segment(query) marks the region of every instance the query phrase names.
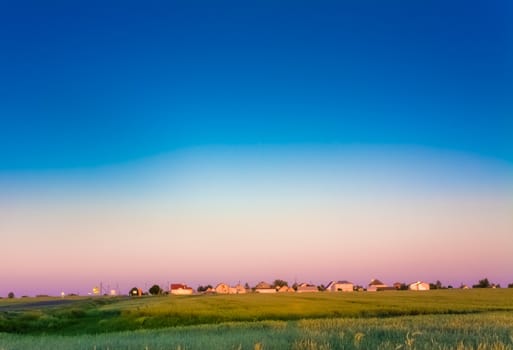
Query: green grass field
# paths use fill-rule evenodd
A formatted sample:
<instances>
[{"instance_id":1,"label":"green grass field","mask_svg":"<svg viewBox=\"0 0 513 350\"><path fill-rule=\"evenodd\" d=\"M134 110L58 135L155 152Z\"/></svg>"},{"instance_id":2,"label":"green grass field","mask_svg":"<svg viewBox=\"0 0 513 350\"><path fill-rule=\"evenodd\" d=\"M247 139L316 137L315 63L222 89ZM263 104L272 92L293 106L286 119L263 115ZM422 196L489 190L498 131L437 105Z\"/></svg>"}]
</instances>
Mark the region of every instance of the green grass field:
<instances>
[{"instance_id":1,"label":"green grass field","mask_svg":"<svg viewBox=\"0 0 513 350\"><path fill-rule=\"evenodd\" d=\"M0 299L0 349L246 349L509 349L513 349L513 289L484 289L480 290L447 290L423 292L333 293L266 295L253 294L243 295L212 295L129 298L73 298L69 299L33 298L12 300Z\"/></svg>"}]
</instances>

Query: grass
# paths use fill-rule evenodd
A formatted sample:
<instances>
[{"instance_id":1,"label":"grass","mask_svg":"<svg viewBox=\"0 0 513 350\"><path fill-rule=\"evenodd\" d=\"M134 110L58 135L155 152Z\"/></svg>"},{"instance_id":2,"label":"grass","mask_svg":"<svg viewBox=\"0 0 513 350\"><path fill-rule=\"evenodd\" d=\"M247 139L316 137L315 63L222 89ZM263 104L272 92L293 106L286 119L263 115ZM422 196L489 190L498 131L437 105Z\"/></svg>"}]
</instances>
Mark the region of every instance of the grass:
<instances>
[{"instance_id":1,"label":"grass","mask_svg":"<svg viewBox=\"0 0 513 350\"><path fill-rule=\"evenodd\" d=\"M191 349L211 348L216 349L357 349L379 348L384 349L513 349L513 289L487 290L447 290L424 292L395 292L334 294L328 293L269 295L250 294L246 295L218 295L206 296L122 298L75 298L67 304L51 304L54 299L47 299L50 304L45 306L34 304L40 299L0 300L0 350L33 348L50 349Z\"/></svg>"},{"instance_id":2,"label":"grass","mask_svg":"<svg viewBox=\"0 0 513 350\"><path fill-rule=\"evenodd\" d=\"M370 318L362 319L346 318L286 321L231 322L214 325L206 325L126 332L105 333L95 335L87 334L72 336L46 335L26 335L0 334L0 350L21 349L132 349L160 350L165 349L347 349L513 349L513 315L509 313L486 313L484 314L404 316L389 318Z\"/></svg>"}]
</instances>

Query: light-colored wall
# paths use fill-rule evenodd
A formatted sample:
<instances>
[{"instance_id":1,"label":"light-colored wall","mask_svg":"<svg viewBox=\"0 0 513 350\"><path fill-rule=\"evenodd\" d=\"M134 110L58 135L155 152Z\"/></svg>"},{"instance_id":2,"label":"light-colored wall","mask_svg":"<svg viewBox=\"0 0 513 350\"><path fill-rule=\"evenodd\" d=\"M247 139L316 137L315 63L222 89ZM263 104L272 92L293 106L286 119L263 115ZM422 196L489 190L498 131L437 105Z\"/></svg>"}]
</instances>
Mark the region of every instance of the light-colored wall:
<instances>
[{"instance_id":1,"label":"light-colored wall","mask_svg":"<svg viewBox=\"0 0 513 350\"><path fill-rule=\"evenodd\" d=\"M226 294L230 293L230 288L227 284L221 283L215 287L215 292L221 294Z\"/></svg>"},{"instance_id":2,"label":"light-colored wall","mask_svg":"<svg viewBox=\"0 0 513 350\"><path fill-rule=\"evenodd\" d=\"M232 288L236 291L234 293L238 294L242 294L246 293L246 289L243 286L239 285Z\"/></svg>"},{"instance_id":3,"label":"light-colored wall","mask_svg":"<svg viewBox=\"0 0 513 350\"><path fill-rule=\"evenodd\" d=\"M175 289L171 290L171 294L178 295L189 295L193 294L193 290L191 289L185 289L179 288L181 289Z\"/></svg>"},{"instance_id":4,"label":"light-colored wall","mask_svg":"<svg viewBox=\"0 0 513 350\"><path fill-rule=\"evenodd\" d=\"M336 283L334 284L333 284L329 290L329 291L334 292L340 291L345 292L352 292L353 290L353 284L346 284L348 283L340 284Z\"/></svg>"},{"instance_id":5,"label":"light-colored wall","mask_svg":"<svg viewBox=\"0 0 513 350\"><path fill-rule=\"evenodd\" d=\"M367 291L372 292L378 291L376 290L379 288L384 288L388 286L386 285L382 284L384 285L376 285L368 286Z\"/></svg>"},{"instance_id":6,"label":"light-colored wall","mask_svg":"<svg viewBox=\"0 0 513 350\"><path fill-rule=\"evenodd\" d=\"M419 291L423 291L430 290L430 288L429 284L424 282L425 283L414 283L409 286L409 289L412 290Z\"/></svg>"}]
</instances>

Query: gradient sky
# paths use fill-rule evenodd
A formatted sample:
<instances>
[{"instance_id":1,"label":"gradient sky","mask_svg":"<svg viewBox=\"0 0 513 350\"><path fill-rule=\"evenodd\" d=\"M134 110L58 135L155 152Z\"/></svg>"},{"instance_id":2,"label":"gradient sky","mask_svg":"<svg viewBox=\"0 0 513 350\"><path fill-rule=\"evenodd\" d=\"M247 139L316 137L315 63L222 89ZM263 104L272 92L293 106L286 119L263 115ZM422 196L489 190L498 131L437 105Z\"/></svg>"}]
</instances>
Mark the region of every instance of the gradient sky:
<instances>
[{"instance_id":1,"label":"gradient sky","mask_svg":"<svg viewBox=\"0 0 513 350\"><path fill-rule=\"evenodd\" d=\"M347 279L363 285L376 276L386 283L441 280L446 285L472 284L484 277L504 285L513 281L513 4L509 1L312 1L139 1L54 1L44 2L0 1L0 295L58 294L62 291L85 294L99 283L127 292L133 285L148 288L154 283L184 282L192 285L268 281L278 278L325 284L333 279Z\"/></svg>"}]
</instances>

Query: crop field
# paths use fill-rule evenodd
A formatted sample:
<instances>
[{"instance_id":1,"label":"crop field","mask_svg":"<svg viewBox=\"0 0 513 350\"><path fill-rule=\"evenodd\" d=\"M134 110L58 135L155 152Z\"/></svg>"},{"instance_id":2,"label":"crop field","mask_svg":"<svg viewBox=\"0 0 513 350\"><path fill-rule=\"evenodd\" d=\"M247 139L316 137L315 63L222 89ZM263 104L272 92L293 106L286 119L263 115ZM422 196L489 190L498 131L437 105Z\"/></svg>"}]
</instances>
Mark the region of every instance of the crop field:
<instances>
[{"instance_id":1,"label":"crop field","mask_svg":"<svg viewBox=\"0 0 513 350\"><path fill-rule=\"evenodd\" d=\"M478 289L472 290L445 290L424 292L328 293L262 295L258 294L236 295L214 295L145 297L137 298L118 297L82 298L44 298L0 299L0 349L203 349L513 349L513 289Z\"/></svg>"}]
</instances>

